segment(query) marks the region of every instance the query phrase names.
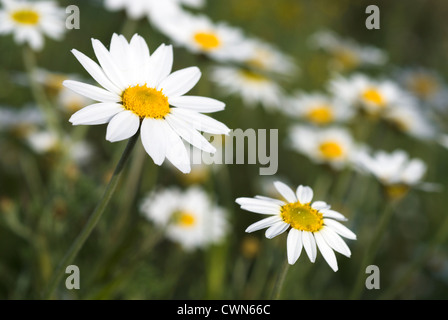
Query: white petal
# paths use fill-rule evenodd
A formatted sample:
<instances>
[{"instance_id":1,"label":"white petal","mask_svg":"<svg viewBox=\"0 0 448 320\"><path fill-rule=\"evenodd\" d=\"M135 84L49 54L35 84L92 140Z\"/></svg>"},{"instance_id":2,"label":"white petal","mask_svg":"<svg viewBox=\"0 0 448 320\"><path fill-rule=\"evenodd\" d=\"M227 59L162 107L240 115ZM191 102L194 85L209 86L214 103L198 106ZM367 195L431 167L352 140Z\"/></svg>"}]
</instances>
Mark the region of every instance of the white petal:
<instances>
[{"instance_id":1,"label":"white petal","mask_svg":"<svg viewBox=\"0 0 448 320\"><path fill-rule=\"evenodd\" d=\"M124 73L120 71L120 70L116 64L110 53L106 48L100 41L96 39L92 39L92 45L96 56L104 72L107 76L119 89L124 90L128 86L129 82L126 78Z\"/></svg>"},{"instance_id":2,"label":"white petal","mask_svg":"<svg viewBox=\"0 0 448 320\"><path fill-rule=\"evenodd\" d=\"M314 209L319 211L320 210L330 209L331 206L326 203L327 202L321 201L316 201L312 203L311 207Z\"/></svg>"},{"instance_id":3,"label":"white petal","mask_svg":"<svg viewBox=\"0 0 448 320\"><path fill-rule=\"evenodd\" d=\"M302 240L304 248L311 262L314 263L316 258L317 252L316 246L315 239L312 233L307 231L302 231Z\"/></svg>"},{"instance_id":4,"label":"white petal","mask_svg":"<svg viewBox=\"0 0 448 320\"><path fill-rule=\"evenodd\" d=\"M216 148L211 145L199 132L187 123L182 120L174 115L169 113L165 118L168 123L175 132L182 138L189 143L197 148L209 153L216 153Z\"/></svg>"},{"instance_id":5,"label":"white petal","mask_svg":"<svg viewBox=\"0 0 448 320\"><path fill-rule=\"evenodd\" d=\"M210 98L197 96L180 96L174 97L169 99L169 104L180 108L184 108L198 112L205 113L210 113L224 110L225 106L223 102Z\"/></svg>"},{"instance_id":6,"label":"white petal","mask_svg":"<svg viewBox=\"0 0 448 320\"><path fill-rule=\"evenodd\" d=\"M241 209L252 212L261 214L274 215L279 215L280 212L281 211L272 207L267 206L247 205L243 205L242 204Z\"/></svg>"},{"instance_id":7,"label":"white petal","mask_svg":"<svg viewBox=\"0 0 448 320\"><path fill-rule=\"evenodd\" d=\"M80 63L96 82L109 91L116 93L117 95L121 95L121 90L114 84L109 80L103 71L98 64L84 54L73 48L72 52Z\"/></svg>"},{"instance_id":8,"label":"white petal","mask_svg":"<svg viewBox=\"0 0 448 320\"><path fill-rule=\"evenodd\" d=\"M185 146L181 138L172 130L170 126L166 126L165 134L166 134L168 141L167 147L166 158L176 167L183 173L188 173L191 171L191 167L189 155Z\"/></svg>"},{"instance_id":9,"label":"white petal","mask_svg":"<svg viewBox=\"0 0 448 320\"><path fill-rule=\"evenodd\" d=\"M253 198L248 198L243 197L236 199L236 202L242 206L244 205L244 206L248 205L249 206L253 205L256 206L264 206L278 211L279 213L281 207L277 204L266 200Z\"/></svg>"},{"instance_id":10,"label":"white petal","mask_svg":"<svg viewBox=\"0 0 448 320\"><path fill-rule=\"evenodd\" d=\"M323 236L323 237L326 242L331 248L340 253L348 257L350 257L351 256L351 252L349 248L342 238L335 232L330 228L325 226L318 232Z\"/></svg>"},{"instance_id":11,"label":"white petal","mask_svg":"<svg viewBox=\"0 0 448 320\"><path fill-rule=\"evenodd\" d=\"M346 227L340 223L334 220L326 218L323 219L325 225L329 227L334 231L344 237L352 240L356 240L357 237L356 236L353 232Z\"/></svg>"},{"instance_id":12,"label":"white petal","mask_svg":"<svg viewBox=\"0 0 448 320\"><path fill-rule=\"evenodd\" d=\"M297 192L296 190L297 197L300 203L305 204L309 203L312 201L313 195L313 191L310 187L301 185L297 188Z\"/></svg>"},{"instance_id":13,"label":"white petal","mask_svg":"<svg viewBox=\"0 0 448 320\"><path fill-rule=\"evenodd\" d=\"M190 110L178 108L174 108L170 110L172 114L177 116L187 122L191 124L197 130L213 134L229 134L230 130L227 126L220 122L206 115L195 112Z\"/></svg>"},{"instance_id":14,"label":"white petal","mask_svg":"<svg viewBox=\"0 0 448 320\"><path fill-rule=\"evenodd\" d=\"M320 213L322 213L324 218L330 218L342 221L346 221L348 220L345 216L338 212L333 210L327 209L320 209Z\"/></svg>"},{"instance_id":15,"label":"white petal","mask_svg":"<svg viewBox=\"0 0 448 320\"><path fill-rule=\"evenodd\" d=\"M157 87L163 79L164 80L171 72L173 60L172 54L172 50L171 46L167 46L163 44L156 49L149 59L147 80L146 80L148 87ZM166 92L163 93L166 95Z\"/></svg>"},{"instance_id":16,"label":"white petal","mask_svg":"<svg viewBox=\"0 0 448 320\"><path fill-rule=\"evenodd\" d=\"M141 137L143 146L145 150L148 154L153 160L155 164L160 166L165 160L166 154L167 144L168 144L165 132L167 124L164 120L148 118L145 118L142 123L141 128Z\"/></svg>"},{"instance_id":17,"label":"white petal","mask_svg":"<svg viewBox=\"0 0 448 320\"><path fill-rule=\"evenodd\" d=\"M163 93L170 98L184 95L194 87L200 79L201 75L199 68L195 67L190 67L188 68L182 69L171 74L159 84L157 88L158 90L163 89Z\"/></svg>"},{"instance_id":18,"label":"white petal","mask_svg":"<svg viewBox=\"0 0 448 320\"><path fill-rule=\"evenodd\" d=\"M288 229L290 225L282 221L278 221L280 222L277 222L267 229L265 233L266 238L271 239L284 232Z\"/></svg>"},{"instance_id":19,"label":"white petal","mask_svg":"<svg viewBox=\"0 0 448 320\"><path fill-rule=\"evenodd\" d=\"M335 273L338 269L337 260L335 255L333 251L325 241L322 236L319 232L315 233L314 234L315 240L318 247L322 255L329 265L333 270Z\"/></svg>"},{"instance_id":20,"label":"white petal","mask_svg":"<svg viewBox=\"0 0 448 320\"><path fill-rule=\"evenodd\" d=\"M112 118L107 127L106 140L113 142L120 141L127 139L131 137L137 133L140 124L140 120L138 116L131 111L125 110Z\"/></svg>"},{"instance_id":21,"label":"white petal","mask_svg":"<svg viewBox=\"0 0 448 320\"><path fill-rule=\"evenodd\" d=\"M269 197L257 195L254 197L257 199L264 200L268 202L271 202L278 205L278 206L282 206L286 204L285 202L280 200L271 198Z\"/></svg>"},{"instance_id":22,"label":"white petal","mask_svg":"<svg viewBox=\"0 0 448 320\"><path fill-rule=\"evenodd\" d=\"M278 222L282 221L280 217L278 216L275 216L271 217L265 218L254 223L250 225L246 228L245 232L249 233L263 229L269 227Z\"/></svg>"},{"instance_id":23,"label":"white petal","mask_svg":"<svg viewBox=\"0 0 448 320\"><path fill-rule=\"evenodd\" d=\"M301 231L297 230L298 229L291 228L291 229L288 234L287 241L287 251L288 263L292 265L293 264L297 261L300 256L302 249L303 245L302 244L302 238Z\"/></svg>"},{"instance_id":24,"label":"white petal","mask_svg":"<svg viewBox=\"0 0 448 320\"><path fill-rule=\"evenodd\" d=\"M63 80L63 85L68 88L79 94L91 99L95 101L106 102L120 102L121 100L120 96L116 94L95 86L77 81L71 80Z\"/></svg>"},{"instance_id":25,"label":"white petal","mask_svg":"<svg viewBox=\"0 0 448 320\"><path fill-rule=\"evenodd\" d=\"M277 181L273 183L275 187L278 191L285 199L286 201L290 203L294 203L297 202L297 199L295 194L291 188L285 184L279 181Z\"/></svg>"},{"instance_id":26,"label":"white petal","mask_svg":"<svg viewBox=\"0 0 448 320\"><path fill-rule=\"evenodd\" d=\"M73 114L69 120L73 125L94 125L107 123L117 114L125 110L122 105L113 103L97 103L85 107Z\"/></svg>"}]
</instances>

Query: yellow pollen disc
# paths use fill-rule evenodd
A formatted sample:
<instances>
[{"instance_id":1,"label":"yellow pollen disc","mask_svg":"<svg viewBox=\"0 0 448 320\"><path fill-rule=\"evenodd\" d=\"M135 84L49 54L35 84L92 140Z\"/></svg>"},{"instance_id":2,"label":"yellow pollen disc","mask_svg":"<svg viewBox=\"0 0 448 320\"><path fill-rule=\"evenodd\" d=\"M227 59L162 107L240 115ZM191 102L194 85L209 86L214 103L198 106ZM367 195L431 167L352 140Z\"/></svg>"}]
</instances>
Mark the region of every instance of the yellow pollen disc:
<instances>
[{"instance_id":1,"label":"yellow pollen disc","mask_svg":"<svg viewBox=\"0 0 448 320\"><path fill-rule=\"evenodd\" d=\"M333 113L330 107L325 105L321 105L323 106L319 106L312 109L308 112L307 117L311 122L318 124L327 124L333 121Z\"/></svg>"},{"instance_id":2,"label":"yellow pollen disc","mask_svg":"<svg viewBox=\"0 0 448 320\"><path fill-rule=\"evenodd\" d=\"M303 231L315 232L320 230L323 226L323 215L318 211L312 208L311 208L310 204L302 204L298 202L287 204L281 207L281 216L284 222L288 223L293 228Z\"/></svg>"},{"instance_id":3,"label":"yellow pollen disc","mask_svg":"<svg viewBox=\"0 0 448 320\"><path fill-rule=\"evenodd\" d=\"M366 101L374 104L380 107L383 107L385 104L384 98L382 96L375 88L372 88L365 90L362 95L362 98Z\"/></svg>"},{"instance_id":4,"label":"yellow pollen disc","mask_svg":"<svg viewBox=\"0 0 448 320\"><path fill-rule=\"evenodd\" d=\"M160 91L153 88L148 88L146 85L142 86L138 85L136 86L127 88L122 95L122 101L124 108L131 111L137 115L141 118L145 118L147 117L157 119L161 119L165 117L170 111L170 109L167 96L164 95L160 89Z\"/></svg>"},{"instance_id":5,"label":"yellow pollen disc","mask_svg":"<svg viewBox=\"0 0 448 320\"><path fill-rule=\"evenodd\" d=\"M410 188L408 185L402 184L397 184L393 185L389 185L384 187L387 196L391 199L394 200L398 200L404 197L408 192Z\"/></svg>"},{"instance_id":6,"label":"yellow pollen disc","mask_svg":"<svg viewBox=\"0 0 448 320\"><path fill-rule=\"evenodd\" d=\"M342 49L340 50L335 52L334 56L335 58L340 64L343 68L347 69L351 69L356 67L359 63L359 59L358 55L354 52L347 49Z\"/></svg>"},{"instance_id":7,"label":"yellow pollen disc","mask_svg":"<svg viewBox=\"0 0 448 320\"><path fill-rule=\"evenodd\" d=\"M179 211L174 214L175 222L178 225L184 227L191 227L196 223L196 219L194 214L187 212L183 211Z\"/></svg>"},{"instance_id":8,"label":"yellow pollen disc","mask_svg":"<svg viewBox=\"0 0 448 320\"><path fill-rule=\"evenodd\" d=\"M267 80L267 78L261 74L251 71L247 70L243 70L242 69L241 74L246 80L253 82L263 82Z\"/></svg>"},{"instance_id":9,"label":"yellow pollen disc","mask_svg":"<svg viewBox=\"0 0 448 320\"><path fill-rule=\"evenodd\" d=\"M209 51L207 50L212 50L218 48L221 44L221 42L217 35L211 32L197 32L193 37L195 42L204 50Z\"/></svg>"},{"instance_id":10,"label":"yellow pollen disc","mask_svg":"<svg viewBox=\"0 0 448 320\"><path fill-rule=\"evenodd\" d=\"M12 19L17 22L21 24L32 25L36 25L39 21L39 15L35 11L28 9L22 9L24 10L19 10L14 12L12 15Z\"/></svg>"},{"instance_id":11,"label":"yellow pollen disc","mask_svg":"<svg viewBox=\"0 0 448 320\"><path fill-rule=\"evenodd\" d=\"M319 149L323 157L327 159L333 159L340 158L344 153L343 148L337 142L333 142L329 141L330 142L325 142L320 145Z\"/></svg>"},{"instance_id":12,"label":"yellow pollen disc","mask_svg":"<svg viewBox=\"0 0 448 320\"><path fill-rule=\"evenodd\" d=\"M430 76L426 75L416 75L410 84L411 90L413 91L419 96L423 98L427 98L432 96L439 89L439 85L437 81L437 80Z\"/></svg>"}]
</instances>

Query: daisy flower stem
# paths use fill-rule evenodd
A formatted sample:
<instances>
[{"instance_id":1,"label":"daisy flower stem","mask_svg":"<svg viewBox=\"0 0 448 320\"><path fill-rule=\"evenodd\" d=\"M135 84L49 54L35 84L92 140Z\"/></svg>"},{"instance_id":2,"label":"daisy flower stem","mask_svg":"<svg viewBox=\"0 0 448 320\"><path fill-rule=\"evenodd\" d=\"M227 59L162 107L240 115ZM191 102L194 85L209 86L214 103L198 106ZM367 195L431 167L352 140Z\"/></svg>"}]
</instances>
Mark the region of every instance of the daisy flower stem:
<instances>
[{"instance_id":1,"label":"daisy flower stem","mask_svg":"<svg viewBox=\"0 0 448 320\"><path fill-rule=\"evenodd\" d=\"M385 232L393 214L396 202L390 201L383 212L378 225L365 250L365 254L361 263L357 278L350 297L353 301L353 299L359 299L361 295L365 277L365 268L371 264L375 258Z\"/></svg>"},{"instance_id":2,"label":"daisy flower stem","mask_svg":"<svg viewBox=\"0 0 448 320\"><path fill-rule=\"evenodd\" d=\"M273 299L271 300L278 300L280 299L281 291L283 287L285 278L290 266L290 265L286 259L285 259L284 263L275 283L273 289L271 298Z\"/></svg>"},{"instance_id":3,"label":"daisy flower stem","mask_svg":"<svg viewBox=\"0 0 448 320\"><path fill-rule=\"evenodd\" d=\"M113 195L118 184L125 165L130 156L133 149L140 135L136 134L130 138L126 147L120 159L100 201L84 227L60 263L50 282L44 297L47 299L51 299L55 291L65 272L66 267L70 265L74 260L100 219Z\"/></svg>"},{"instance_id":4,"label":"daisy flower stem","mask_svg":"<svg viewBox=\"0 0 448 320\"><path fill-rule=\"evenodd\" d=\"M35 80L35 73L37 66L35 55L32 49L27 46L24 46L23 53L23 60L24 64L30 84L33 97L34 97L35 101L41 109L46 119L48 126L57 134L61 137L61 131L57 119L56 115L53 111L54 109L51 104L46 95L44 90L40 84Z\"/></svg>"}]
</instances>

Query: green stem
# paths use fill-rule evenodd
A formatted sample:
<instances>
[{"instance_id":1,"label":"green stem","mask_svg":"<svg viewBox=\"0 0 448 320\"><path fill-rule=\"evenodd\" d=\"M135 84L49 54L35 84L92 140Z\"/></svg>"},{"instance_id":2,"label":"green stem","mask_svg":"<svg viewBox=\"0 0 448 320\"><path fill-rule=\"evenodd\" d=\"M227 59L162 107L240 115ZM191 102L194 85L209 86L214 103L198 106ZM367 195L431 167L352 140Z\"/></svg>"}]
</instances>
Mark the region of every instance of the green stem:
<instances>
[{"instance_id":1,"label":"green stem","mask_svg":"<svg viewBox=\"0 0 448 320\"><path fill-rule=\"evenodd\" d=\"M360 267L355 285L351 293L350 299L355 300L360 298L362 290L364 284L365 270L366 267L372 264L372 262L375 258L383 237L388 226L394 211L395 206L395 202L389 202L382 214L378 225L367 247L364 251L364 255Z\"/></svg>"},{"instance_id":2,"label":"green stem","mask_svg":"<svg viewBox=\"0 0 448 320\"><path fill-rule=\"evenodd\" d=\"M280 274L279 274L273 289L272 295L272 299L274 300L278 300L280 299L281 291L283 287L285 278L290 266L290 265L287 260L285 260L281 270Z\"/></svg>"},{"instance_id":3,"label":"green stem","mask_svg":"<svg viewBox=\"0 0 448 320\"><path fill-rule=\"evenodd\" d=\"M118 184L125 164L129 158L139 136L137 133L129 141L118 163L111 179L108 184L104 193L94 212L92 214L84 227L60 263L58 268L54 274L52 279L44 295L45 299L51 299L55 291L65 272L66 267L72 264L72 263L102 216L108 204L111 199Z\"/></svg>"}]
</instances>

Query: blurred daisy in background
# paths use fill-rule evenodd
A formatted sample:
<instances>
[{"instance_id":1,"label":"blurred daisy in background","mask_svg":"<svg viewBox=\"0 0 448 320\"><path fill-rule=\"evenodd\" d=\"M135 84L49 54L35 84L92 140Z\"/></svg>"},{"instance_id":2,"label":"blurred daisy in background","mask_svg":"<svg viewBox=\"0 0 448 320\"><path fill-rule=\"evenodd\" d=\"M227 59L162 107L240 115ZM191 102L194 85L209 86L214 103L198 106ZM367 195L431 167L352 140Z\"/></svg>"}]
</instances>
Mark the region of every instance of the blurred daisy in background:
<instances>
[{"instance_id":1,"label":"blurred daisy in background","mask_svg":"<svg viewBox=\"0 0 448 320\"><path fill-rule=\"evenodd\" d=\"M338 268L335 251L349 257L352 253L342 237L356 241L356 235L350 230L338 221L343 221L347 220L341 213L331 210L331 206L322 201L312 202L314 193L310 187L300 185L295 192L284 183L278 181L273 184L283 198L282 200L259 196L252 198L239 198L235 201L240 205L241 209L268 216L261 220L250 225L245 231L249 233L267 228L265 234L266 238L271 239L289 230L287 238L287 256L289 264L294 264L300 256L303 248L313 264L316 259L318 249L331 268L336 272Z\"/></svg>"},{"instance_id":2,"label":"blurred daisy in background","mask_svg":"<svg viewBox=\"0 0 448 320\"><path fill-rule=\"evenodd\" d=\"M414 98L408 97L403 97L392 104L383 115L384 119L395 127L399 131L417 139L427 140L431 140L435 138L437 130L435 127L435 123L431 122L426 113L422 112Z\"/></svg>"},{"instance_id":3,"label":"blurred daisy in background","mask_svg":"<svg viewBox=\"0 0 448 320\"><path fill-rule=\"evenodd\" d=\"M291 128L289 134L289 142L292 149L302 154L319 164L326 164L334 169L339 170L343 169L352 164L355 156L363 147L357 144L348 130L341 127L336 127L320 128L302 125L296 125Z\"/></svg>"},{"instance_id":4,"label":"blurred daisy in background","mask_svg":"<svg viewBox=\"0 0 448 320\"><path fill-rule=\"evenodd\" d=\"M0 19L0 34L13 34L14 40L17 44L28 44L33 50L38 51L43 49L44 45L44 35L55 40L61 40L66 31L65 22L65 10L59 7L55 1L36 1L14 0L1 0Z\"/></svg>"},{"instance_id":5,"label":"blurred daisy in background","mask_svg":"<svg viewBox=\"0 0 448 320\"><path fill-rule=\"evenodd\" d=\"M398 149L390 153L380 150L372 154L366 150L358 153L355 160L356 165L363 173L372 175L380 182L387 194L392 199L401 199L410 189L415 188L426 191L437 191L440 187L436 184L430 183L426 183L422 181L427 171L427 166L424 161L418 158L411 158L406 151Z\"/></svg>"},{"instance_id":6,"label":"blurred daisy in background","mask_svg":"<svg viewBox=\"0 0 448 320\"><path fill-rule=\"evenodd\" d=\"M388 59L387 54L382 50L373 46L361 45L352 39L344 38L329 30L325 30L314 33L311 37L310 40L311 47L322 50L330 56L329 68L335 71L348 71L365 66L380 66L385 64Z\"/></svg>"},{"instance_id":7,"label":"blurred daisy in background","mask_svg":"<svg viewBox=\"0 0 448 320\"><path fill-rule=\"evenodd\" d=\"M337 76L331 79L328 84L329 92L333 94L336 98L340 99L346 103L357 107L362 111L373 116L379 116L393 103L405 96L404 91L394 82L390 80L375 80L363 74L358 73L347 77Z\"/></svg>"},{"instance_id":8,"label":"blurred daisy in background","mask_svg":"<svg viewBox=\"0 0 448 320\"><path fill-rule=\"evenodd\" d=\"M37 106L31 105L27 105L21 108L5 107L0 107L0 132L6 132L4 131L12 132L19 136L26 136L30 130L32 130L36 127L44 123L44 117L41 110Z\"/></svg>"},{"instance_id":9,"label":"blurred daisy in background","mask_svg":"<svg viewBox=\"0 0 448 320\"><path fill-rule=\"evenodd\" d=\"M238 28L231 26L224 22L214 22L205 15L188 13L181 11L176 12L178 13L162 19L153 19L159 30L172 40L177 45L186 48L194 54L202 54L212 59L220 62L231 61L236 61L241 62L248 59L250 51L250 47L242 30Z\"/></svg>"},{"instance_id":10,"label":"blurred daisy in background","mask_svg":"<svg viewBox=\"0 0 448 320\"><path fill-rule=\"evenodd\" d=\"M157 227L163 229L167 238L179 244L186 250L205 248L211 245L219 243L223 241L229 230L226 211L214 203L210 198L206 192L198 187L194 186L183 191L176 188L169 188L149 194L142 202L140 206L140 210L143 215Z\"/></svg>"},{"instance_id":11,"label":"blurred daisy in background","mask_svg":"<svg viewBox=\"0 0 448 320\"><path fill-rule=\"evenodd\" d=\"M284 111L289 115L293 117L314 125L323 126L334 124L340 124L348 121L354 116L354 109L346 103L323 93L310 93L298 92L288 99L287 107L282 109Z\"/></svg>"},{"instance_id":12,"label":"blurred daisy in background","mask_svg":"<svg viewBox=\"0 0 448 320\"><path fill-rule=\"evenodd\" d=\"M257 72L244 68L229 66L215 66L210 71L210 80L213 82L222 90L223 94L239 96L243 101L244 104L249 107L253 107L259 104L268 110L272 110L280 108L284 100L284 92L278 83L265 75L265 74Z\"/></svg>"},{"instance_id":13,"label":"blurred daisy in background","mask_svg":"<svg viewBox=\"0 0 448 320\"><path fill-rule=\"evenodd\" d=\"M228 134L230 130L223 124L204 114L224 110L225 104L214 99L202 97L184 95L196 85L202 74L197 67L186 68L172 73L173 57L172 47L163 44L151 55L144 39L136 34L129 43L122 35L113 34L109 51L99 40L93 39L92 43L99 65L75 48L72 52L87 71L103 88L72 80L63 81L66 87L88 98L100 102L85 107L71 116L70 121L73 125L95 125L108 123L106 137L108 141L114 142L128 139L136 134L140 128L142 142L145 149L157 165L161 165L166 158L183 173L188 173L191 169L189 156L183 141L212 154L216 150L200 133L200 131L216 134Z\"/></svg>"},{"instance_id":14,"label":"blurred daisy in background","mask_svg":"<svg viewBox=\"0 0 448 320\"><path fill-rule=\"evenodd\" d=\"M244 62L247 66L263 72L278 74L290 77L298 74L299 69L296 63L292 57L284 53L273 45L260 39L250 38L247 42L249 52L246 59Z\"/></svg>"}]
</instances>

